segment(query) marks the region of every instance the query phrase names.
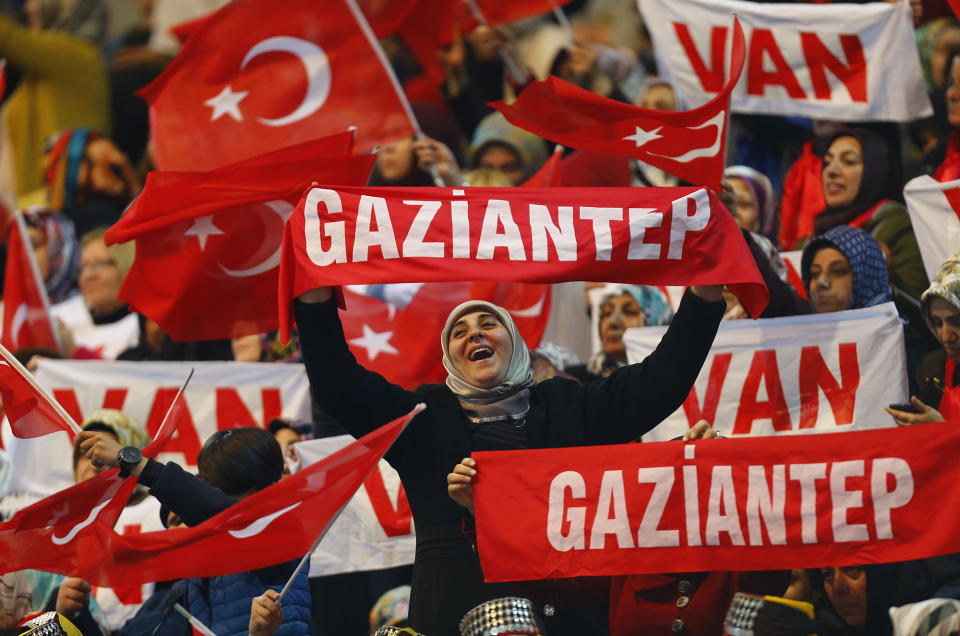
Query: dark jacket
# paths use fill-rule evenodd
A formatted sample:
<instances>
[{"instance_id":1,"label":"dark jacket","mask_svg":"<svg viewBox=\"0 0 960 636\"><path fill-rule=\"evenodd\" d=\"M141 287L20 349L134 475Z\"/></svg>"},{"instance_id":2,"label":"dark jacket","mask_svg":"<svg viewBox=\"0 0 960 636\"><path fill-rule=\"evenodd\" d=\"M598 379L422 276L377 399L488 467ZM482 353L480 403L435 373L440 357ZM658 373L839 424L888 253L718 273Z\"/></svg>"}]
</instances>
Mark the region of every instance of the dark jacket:
<instances>
[{"instance_id":1,"label":"dark jacket","mask_svg":"<svg viewBox=\"0 0 960 636\"><path fill-rule=\"evenodd\" d=\"M409 620L417 631L434 636L456 635L458 622L466 611L486 600L509 594L504 586L483 584L479 560L469 540L461 532L463 510L447 494L446 474L474 449L468 429L468 422L455 395L444 385L425 385L410 392L359 366L347 346L334 300L317 304L294 303L303 356L315 400L353 435L358 437L408 412L420 401L429 407L414 420L385 456L401 476L418 531ZM643 362L622 368L603 380L584 385L568 379L554 378L530 388L530 409L525 419L528 448L543 448L628 443L650 430L681 405L703 365L724 311L724 303L708 303L688 292L657 349Z\"/></svg>"}]
</instances>

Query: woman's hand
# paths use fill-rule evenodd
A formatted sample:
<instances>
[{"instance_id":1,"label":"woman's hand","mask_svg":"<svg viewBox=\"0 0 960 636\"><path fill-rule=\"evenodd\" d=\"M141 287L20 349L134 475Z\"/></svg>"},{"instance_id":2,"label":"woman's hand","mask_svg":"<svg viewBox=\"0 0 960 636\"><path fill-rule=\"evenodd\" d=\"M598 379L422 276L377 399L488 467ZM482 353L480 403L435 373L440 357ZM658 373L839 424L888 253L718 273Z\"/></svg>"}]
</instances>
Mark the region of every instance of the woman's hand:
<instances>
[{"instance_id":1,"label":"woman's hand","mask_svg":"<svg viewBox=\"0 0 960 636\"><path fill-rule=\"evenodd\" d=\"M253 598L251 608L251 614L248 629L249 636L267 636L275 631L281 624L283 620L283 612L278 600L279 592L268 588L261 596Z\"/></svg>"},{"instance_id":2,"label":"woman's hand","mask_svg":"<svg viewBox=\"0 0 960 636\"><path fill-rule=\"evenodd\" d=\"M699 420L694 426L684 433L682 437L682 441L686 442L698 439L707 439L719 437L718 433L714 430L706 420Z\"/></svg>"},{"instance_id":3,"label":"woman's hand","mask_svg":"<svg viewBox=\"0 0 960 636\"><path fill-rule=\"evenodd\" d=\"M413 148L417 161L418 167L425 172L429 172L431 165L435 165L439 174L446 186L457 187L463 185L463 179L459 167L451 150L440 141L424 136L414 142Z\"/></svg>"},{"instance_id":4,"label":"woman's hand","mask_svg":"<svg viewBox=\"0 0 960 636\"><path fill-rule=\"evenodd\" d=\"M895 423L899 426L907 426L911 425L931 422L944 421L944 417L937 410L921 401L917 397L912 396L910 402L920 412L914 413L885 407L885 409L894 419Z\"/></svg>"},{"instance_id":5,"label":"woman's hand","mask_svg":"<svg viewBox=\"0 0 960 636\"><path fill-rule=\"evenodd\" d=\"M69 577L64 579L59 588L56 603L56 611L70 619L74 618L85 610L89 606L91 588L90 584L82 579L73 577Z\"/></svg>"},{"instance_id":6,"label":"woman's hand","mask_svg":"<svg viewBox=\"0 0 960 636\"><path fill-rule=\"evenodd\" d=\"M448 487L448 493L451 498L460 505L468 509L471 514L474 514L473 499L473 482L477 474L476 467L476 462L472 458L466 457L454 467L453 472L449 473L447 477Z\"/></svg>"}]
</instances>

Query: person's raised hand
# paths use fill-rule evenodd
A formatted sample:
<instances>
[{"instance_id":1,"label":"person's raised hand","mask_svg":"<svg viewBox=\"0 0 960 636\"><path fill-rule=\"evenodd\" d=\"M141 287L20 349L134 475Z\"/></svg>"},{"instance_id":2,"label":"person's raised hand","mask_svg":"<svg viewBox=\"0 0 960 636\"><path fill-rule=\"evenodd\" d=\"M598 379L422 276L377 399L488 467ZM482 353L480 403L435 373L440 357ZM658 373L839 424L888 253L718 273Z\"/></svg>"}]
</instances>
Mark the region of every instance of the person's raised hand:
<instances>
[{"instance_id":1,"label":"person's raised hand","mask_svg":"<svg viewBox=\"0 0 960 636\"><path fill-rule=\"evenodd\" d=\"M281 624L283 620L283 613L279 600L279 592L269 589L261 595L252 599L251 610L248 632L250 636L267 636L275 631Z\"/></svg>"},{"instance_id":2,"label":"person's raised hand","mask_svg":"<svg viewBox=\"0 0 960 636\"><path fill-rule=\"evenodd\" d=\"M472 515L474 513L473 500L473 484L477 474L476 467L476 463L474 459L467 457L462 460L454 467L453 472L449 473L447 477L448 487L448 494L455 502L469 510Z\"/></svg>"},{"instance_id":3,"label":"person's raised hand","mask_svg":"<svg viewBox=\"0 0 960 636\"><path fill-rule=\"evenodd\" d=\"M918 412L914 413L885 407L885 409L894 419L895 423L899 426L906 426L923 423L943 421L945 419L939 411L928 405L915 396L912 396L910 402Z\"/></svg>"},{"instance_id":4,"label":"person's raised hand","mask_svg":"<svg viewBox=\"0 0 960 636\"><path fill-rule=\"evenodd\" d=\"M78 433L75 442L80 448L81 454L89 458L97 468L105 466L111 468L119 466L118 454L122 447L118 441L110 435L99 431L83 431Z\"/></svg>"},{"instance_id":5,"label":"person's raised hand","mask_svg":"<svg viewBox=\"0 0 960 636\"><path fill-rule=\"evenodd\" d=\"M439 174L445 185L453 187L461 186L463 182L459 167L451 150L444 143L429 137L424 136L414 142L413 148L417 161L418 167L425 172L429 172L431 165L435 165Z\"/></svg>"},{"instance_id":6,"label":"person's raised hand","mask_svg":"<svg viewBox=\"0 0 960 636\"><path fill-rule=\"evenodd\" d=\"M714 430L706 420L699 420L693 427L686 431L682 437L682 441L686 442L698 439L707 439L719 437L718 433Z\"/></svg>"},{"instance_id":7,"label":"person's raised hand","mask_svg":"<svg viewBox=\"0 0 960 636\"><path fill-rule=\"evenodd\" d=\"M89 605L91 588L90 584L82 579L74 577L68 577L64 579L59 588L56 603L56 611L68 618L74 618L86 609Z\"/></svg>"}]
</instances>

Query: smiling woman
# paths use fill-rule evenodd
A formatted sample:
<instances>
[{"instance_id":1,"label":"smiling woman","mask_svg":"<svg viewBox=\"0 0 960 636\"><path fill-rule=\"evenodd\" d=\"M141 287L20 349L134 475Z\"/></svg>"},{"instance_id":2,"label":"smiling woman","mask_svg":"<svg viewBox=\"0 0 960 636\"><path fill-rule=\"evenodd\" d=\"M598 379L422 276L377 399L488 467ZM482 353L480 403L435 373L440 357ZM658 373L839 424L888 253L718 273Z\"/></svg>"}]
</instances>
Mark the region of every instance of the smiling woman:
<instances>
[{"instance_id":1,"label":"smiling woman","mask_svg":"<svg viewBox=\"0 0 960 636\"><path fill-rule=\"evenodd\" d=\"M533 382L529 353L508 312L490 303L474 300L453 308L440 335L443 363L449 375L444 385L424 385L410 392L361 367L348 349L330 287L306 291L294 304L302 351L314 400L357 438L409 411L419 401L429 407L410 424L385 457L400 474L413 513L417 540L410 610L411 627L424 634L454 634L463 613L482 602L511 594L504 585L484 583L477 553L461 527L472 519L448 495L447 475L472 451L579 446L630 442L652 428L682 404L705 359L724 310L720 286L690 288L657 351L640 364L628 365L595 382L584 384L558 376L539 383ZM569 630L570 613L563 609L564 615ZM566 633L561 625L554 634Z\"/></svg>"}]
</instances>

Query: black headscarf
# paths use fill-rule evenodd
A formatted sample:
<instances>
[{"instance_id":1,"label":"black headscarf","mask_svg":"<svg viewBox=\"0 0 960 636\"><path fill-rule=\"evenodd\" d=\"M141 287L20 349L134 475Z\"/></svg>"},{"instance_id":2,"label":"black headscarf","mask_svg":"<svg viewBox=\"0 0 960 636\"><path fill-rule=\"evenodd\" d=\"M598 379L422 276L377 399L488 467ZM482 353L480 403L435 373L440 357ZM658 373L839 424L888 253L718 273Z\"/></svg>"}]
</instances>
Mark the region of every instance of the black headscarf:
<instances>
[{"instance_id":1,"label":"black headscarf","mask_svg":"<svg viewBox=\"0 0 960 636\"><path fill-rule=\"evenodd\" d=\"M901 172L898 158L894 156L888 144L882 136L870 130L855 128L846 128L837 131L829 137L823 148L824 156L837 138L848 136L857 139L861 145L864 165L860 187L854 200L846 206L828 207L814 218L814 235L820 235L835 227L848 224L869 209L885 198L897 198L901 185Z\"/></svg>"}]
</instances>

